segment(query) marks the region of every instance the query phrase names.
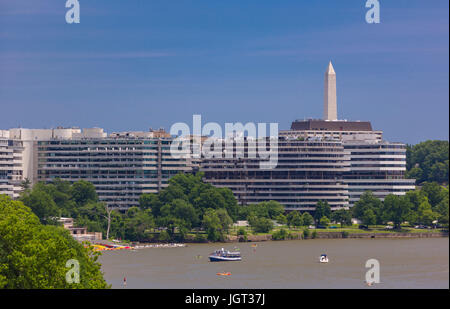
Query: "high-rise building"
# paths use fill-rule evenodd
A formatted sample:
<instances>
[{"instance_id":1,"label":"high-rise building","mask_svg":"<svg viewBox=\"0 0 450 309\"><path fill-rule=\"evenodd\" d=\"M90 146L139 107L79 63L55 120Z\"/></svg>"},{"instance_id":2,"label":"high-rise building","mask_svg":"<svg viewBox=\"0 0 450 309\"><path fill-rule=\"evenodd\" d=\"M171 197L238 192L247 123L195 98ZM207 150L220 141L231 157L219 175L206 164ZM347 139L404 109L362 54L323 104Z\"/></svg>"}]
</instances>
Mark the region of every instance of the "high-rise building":
<instances>
[{"instance_id":1,"label":"high-rise building","mask_svg":"<svg viewBox=\"0 0 450 309\"><path fill-rule=\"evenodd\" d=\"M286 210L303 210L313 211L318 201L327 201L333 209L348 208L348 186L344 182L343 175L349 171L350 161L349 155L344 149L341 141L310 140L306 141L291 138L279 137L278 142L278 163L274 169L262 169L259 164L262 159L249 157L248 145L247 140L243 145L245 157L237 157L238 149L234 143L232 158L221 157L217 158L202 158L200 169L204 174L204 180L217 187L225 187L230 188L241 205L253 204L274 199L285 206Z\"/></svg>"},{"instance_id":2,"label":"high-rise building","mask_svg":"<svg viewBox=\"0 0 450 309\"><path fill-rule=\"evenodd\" d=\"M22 188L21 184L23 180L22 157L23 147L21 141L11 140L9 137L9 131L4 130L0 130L0 194L5 194L13 198L18 198Z\"/></svg>"},{"instance_id":3,"label":"high-rise building","mask_svg":"<svg viewBox=\"0 0 450 309\"><path fill-rule=\"evenodd\" d=\"M147 193L156 193L168 185L169 178L179 173L190 172L188 161L184 158L172 158L170 151L171 138L158 134L159 138L148 132L124 132L122 133L114 133L107 137L95 138L73 138L69 140L60 140L56 139L39 141L37 143L38 164L37 169L37 180L48 182L56 178L73 182L80 180L85 180L92 183L95 187L100 200L105 202L108 206L123 209L133 206L137 206L140 195Z\"/></svg>"},{"instance_id":4,"label":"high-rise building","mask_svg":"<svg viewBox=\"0 0 450 309\"><path fill-rule=\"evenodd\" d=\"M39 181L49 182L57 178L71 182L82 180L90 181L95 187L100 199L112 207L125 208L138 205L139 196L144 193L156 193L168 185L168 179L179 172L190 172L192 168L186 158L173 158L170 152L171 136L163 130L151 130L147 132L121 132L108 135L100 128L81 129L77 128L33 129L23 129L0 130L0 194L7 194L14 198L18 198L21 188L20 183L27 179L33 184Z\"/></svg>"}]
</instances>

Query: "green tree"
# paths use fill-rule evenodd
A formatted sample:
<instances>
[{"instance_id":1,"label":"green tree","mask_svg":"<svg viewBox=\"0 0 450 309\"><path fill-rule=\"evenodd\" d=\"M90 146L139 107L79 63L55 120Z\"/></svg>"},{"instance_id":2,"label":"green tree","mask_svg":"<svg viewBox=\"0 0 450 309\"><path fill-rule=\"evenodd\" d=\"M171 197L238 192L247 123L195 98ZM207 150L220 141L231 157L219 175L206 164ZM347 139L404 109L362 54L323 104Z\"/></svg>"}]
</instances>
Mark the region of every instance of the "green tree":
<instances>
[{"instance_id":1,"label":"green tree","mask_svg":"<svg viewBox=\"0 0 450 309\"><path fill-rule=\"evenodd\" d=\"M330 219L328 217L324 216L320 219L320 222L319 220L320 225L327 227L330 223Z\"/></svg>"},{"instance_id":2,"label":"green tree","mask_svg":"<svg viewBox=\"0 0 450 309\"><path fill-rule=\"evenodd\" d=\"M281 214L279 215L275 218L278 224L284 225L287 224L287 217L285 215Z\"/></svg>"},{"instance_id":3,"label":"green tree","mask_svg":"<svg viewBox=\"0 0 450 309\"><path fill-rule=\"evenodd\" d=\"M412 204L406 196L400 196L389 194L384 201L384 205L383 209L386 221L392 221L394 224L394 228L400 229L402 223L407 220L410 214L412 208Z\"/></svg>"},{"instance_id":4,"label":"green tree","mask_svg":"<svg viewBox=\"0 0 450 309\"><path fill-rule=\"evenodd\" d=\"M60 213L55 203L49 194L44 191L43 188L44 184L38 182L35 186L32 191L26 193L21 196L20 200L33 211L34 214L39 218L42 223L47 224L56 224L56 220Z\"/></svg>"},{"instance_id":5,"label":"green tree","mask_svg":"<svg viewBox=\"0 0 450 309\"><path fill-rule=\"evenodd\" d=\"M20 201L13 201L5 195L0 195L0 288L17 289L45 289L49 288L68 289L86 288L91 289L109 287L103 278L97 258L98 254L80 244L65 230L61 227L42 225L36 215ZM66 273L70 270L65 266L68 260L78 260L80 272L80 282L71 284L66 281Z\"/></svg>"},{"instance_id":6,"label":"green tree","mask_svg":"<svg viewBox=\"0 0 450 309\"><path fill-rule=\"evenodd\" d=\"M153 214L155 215L159 215L159 210L162 205L161 204L157 195L153 193L148 193L150 194L142 194L139 198L139 207L144 210L149 209L151 209Z\"/></svg>"},{"instance_id":7,"label":"green tree","mask_svg":"<svg viewBox=\"0 0 450 309\"><path fill-rule=\"evenodd\" d=\"M437 182L428 182L424 183L421 189L421 190L428 199L428 201L431 205L432 209L433 208L443 199L444 195L442 194L443 188L444 187L440 186Z\"/></svg>"},{"instance_id":8,"label":"green tree","mask_svg":"<svg viewBox=\"0 0 450 309\"><path fill-rule=\"evenodd\" d=\"M371 191L365 191L361 196L359 200L357 201L352 209L353 215L356 218L364 222L363 216L364 217L366 211L370 209L375 216L376 224L382 224L384 220L383 208L383 204L380 199L376 198Z\"/></svg>"},{"instance_id":9,"label":"green tree","mask_svg":"<svg viewBox=\"0 0 450 309\"><path fill-rule=\"evenodd\" d=\"M98 196L96 192L95 188L92 183L88 182L84 180L80 180L72 184L71 189L71 195L73 199L78 206L81 206L86 204L89 202L97 202L98 200Z\"/></svg>"},{"instance_id":10,"label":"green tree","mask_svg":"<svg viewBox=\"0 0 450 309\"><path fill-rule=\"evenodd\" d=\"M223 236L220 232L222 227L221 224L220 219L215 210L213 209L207 209L204 214L203 216L203 220L202 224L208 236L207 235L208 240L213 241L223 240Z\"/></svg>"},{"instance_id":11,"label":"green tree","mask_svg":"<svg viewBox=\"0 0 450 309\"><path fill-rule=\"evenodd\" d=\"M303 218L298 211L291 211L292 215L290 217L289 225L297 228L304 225L303 220Z\"/></svg>"},{"instance_id":12,"label":"green tree","mask_svg":"<svg viewBox=\"0 0 450 309\"><path fill-rule=\"evenodd\" d=\"M266 233L270 232L273 228L273 224L271 220L267 218L261 217L263 218L257 218L249 223L252 229L255 233Z\"/></svg>"},{"instance_id":13,"label":"green tree","mask_svg":"<svg viewBox=\"0 0 450 309\"><path fill-rule=\"evenodd\" d=\"M429 140L412 146L407 146L407 177L412 177L416 179L418 184L425 182L437 182L441 184L446 183L448 184L449 174L449 141Z\"/></svg>"},{"instance_id":14,"label":"green tree","mask_svg":"<svg viewBox=\"0 0 450 309\"><path fill-rule=\"evenodd\" d=\"M304 212L302 216L303 225L307 227L313 224L313 217L308 212Z\"/></svg>"},{"instance_id":15,"label":"green tree","mask_svg":"<svg viewBox=\"0 0 450 309\"><path fill-rule=\"evenodd\" d=\"M329 218L331 215L331 209L327 201L319 201L316 205L316 207L314 213L314 219L317 225L317 223L319 223L321 218L325 216L325 217Z\"/></svg>"},{"instance_id":16,"label":"green tree","mask_svg":"<svg viewBox=\"0 0 450 309\"><path fill-rule=\"evenodd\" d=\"M363 224L368 226L377 224L376 223L376 216L372 209L366 209L364 212L362 217L361 218Z\"/></svg>"},{"instance_id":17,"label":"green tree","mask_svg":"<svg viewBox=\"0 0 450 309\"><path fill-rule=\"evenodd\" d=\"M332 214L332 220L341 225L341 227L344 226L348 226L352 224L351 218L352 220L352 215L350 210L342 209L340 209L335 211Z\"/></svg>"},{"instance_id":18,"label":"green tree","mask_svg":"<svg viewBox=\"0 0 450 309\"><path fill-rule=\"evenodd\" d=\"M142 210L136 207L132 207L128 209L126 214L127 218L126 218L124 223L125 227L125 238L130 240L137 241L147 241L150 237L150 231L155 225L153 217L150 209Z\"/></svg>"}]
</instances>

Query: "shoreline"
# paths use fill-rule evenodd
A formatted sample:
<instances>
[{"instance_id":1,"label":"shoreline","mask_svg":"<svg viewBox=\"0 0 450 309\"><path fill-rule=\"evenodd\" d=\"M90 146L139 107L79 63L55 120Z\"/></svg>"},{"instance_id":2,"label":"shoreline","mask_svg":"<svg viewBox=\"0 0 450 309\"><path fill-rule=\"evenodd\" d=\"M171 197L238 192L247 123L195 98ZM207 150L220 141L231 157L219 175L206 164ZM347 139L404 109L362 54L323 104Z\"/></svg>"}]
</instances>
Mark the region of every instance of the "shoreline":
<instances>
[{"instance_id":1,"label":"shoreline","mask_svg":"<svg viewBox=\"0 0 450 309\"><path fill-rule=\"evenodd\" d=\"M390 233L376 232L350 233L346 234L342 232L317 232L315 236L310 234L308 238L304 238L302 233L292 233L290 236L283 239L276 240L272 238L272 234L262 235L249 235L246 239L242 236L232 236L228 235L226 240L222 242L218 242L204 241L200 242L193 239L186 239L182 242L140 242L120 243L120 245L127 245L131 247L130 249L159 248L173 248L184 247L188 244L223 243L249 243L254 242L277 241L300 240L329 239L385 239L392 238L390 239L421 238L444 238L449 236L449 231L442 231L440 232L424 232L420 233L416 232L412 233L404 232L388 232ZM96 241L93 243L105 243L110 241L104 240L100 241Z\"/></svg>"},{"instance_id":2,"label":"shoreline","mask_svg":"<svg viewBox=\"0 0 450 309\"><path fill-rule=\"evenodd\" d=\"M390 238L444 238L449 236L449 231L443 231L441 232L424 232L420 233L396 232L391 232L387 233L379 232L348 233L340 232L317 232L316 235L310 235L306 238L304 238L302 233L291 234L291 237L287 237L284 239L277 240L273 239L271 234L267 235L255 235L247 236L247 241L241 235L240 237L236 236L229 237L225 242L233 243L236 242L251 242L272 241L295 240L302 240L325 239L346 239L350 238L357 239Z\"/></svg>"}]
</instances>

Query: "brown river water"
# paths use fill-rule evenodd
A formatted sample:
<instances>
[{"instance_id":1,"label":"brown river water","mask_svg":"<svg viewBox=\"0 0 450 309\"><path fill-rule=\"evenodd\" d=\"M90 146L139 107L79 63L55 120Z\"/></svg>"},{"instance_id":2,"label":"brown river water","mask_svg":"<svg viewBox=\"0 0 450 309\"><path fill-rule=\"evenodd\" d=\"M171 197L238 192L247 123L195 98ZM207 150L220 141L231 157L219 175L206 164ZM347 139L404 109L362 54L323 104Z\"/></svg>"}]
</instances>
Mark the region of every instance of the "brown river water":
<instances>
[{"instance_id":1,"label":"brown river water","mask_svg":"<svg viewBox=\"0 0 450 309\"><path fill-rule=\"evenodd\" d=\"M126 288L150 289L191 288L233 289L336 288L449 288L449 238L415 238L413 239L325 239L259 242L255 249L250 243L214 244L189 244L185 247L177 248L149 248L132 251L107 251L99 258L106 281L114 288L124 288L122 280L126 277ZM242 254L242 261L232 262L209 262L208 254L222 247L231 251L236 246ZM367 259L377 259L380 264L380 283L370 287L365 284L366 272L370 269L365 266ZM325 252L329 258L329 263L318 263L318 257ZM232 276L218 276L218 272L230 272Z\"/></svg>"}]
</instances>

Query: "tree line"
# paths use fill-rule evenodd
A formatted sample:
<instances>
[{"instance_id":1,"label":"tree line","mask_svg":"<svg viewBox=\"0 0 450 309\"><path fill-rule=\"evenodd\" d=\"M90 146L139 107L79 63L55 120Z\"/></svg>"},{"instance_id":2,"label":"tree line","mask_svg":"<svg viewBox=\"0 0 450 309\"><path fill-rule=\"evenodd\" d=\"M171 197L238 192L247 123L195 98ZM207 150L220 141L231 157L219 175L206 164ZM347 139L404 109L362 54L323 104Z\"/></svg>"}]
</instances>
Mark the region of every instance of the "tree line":
<instances>
[{"instance_id":1,"label":"tree line","mask_svg":"<svg viewBox=\"0 0 450 309\"><path fill-rule=\"evenodd\" d=\"M411 225L420 225L431 226L436 220L441 225L448 228L449 212L449 189L434 182L430 183L426 183L419 189L412 191L408 191L405 195L401 196L391 194L385 197L384 202L379 199L370 191L365 192L355 204L352 209L354 217L361 220L364 225L378 225L390 222L394 223L394 228L401 229L401 224L407 221Z\"/></svg>"},{"instance_id":2,"label":"tree line","mask_svg":"<svg viewBox=\"0 0 450 309\"><path fill-rule=\"evenodd\" d=\"M408 145L406 150L407 170L406 176L409 178L415 178L418 185L427 182L436 182L440 184L448 184L449 180L449 141L429 140L415 145Z\"/></svg>"}]
</instances>

